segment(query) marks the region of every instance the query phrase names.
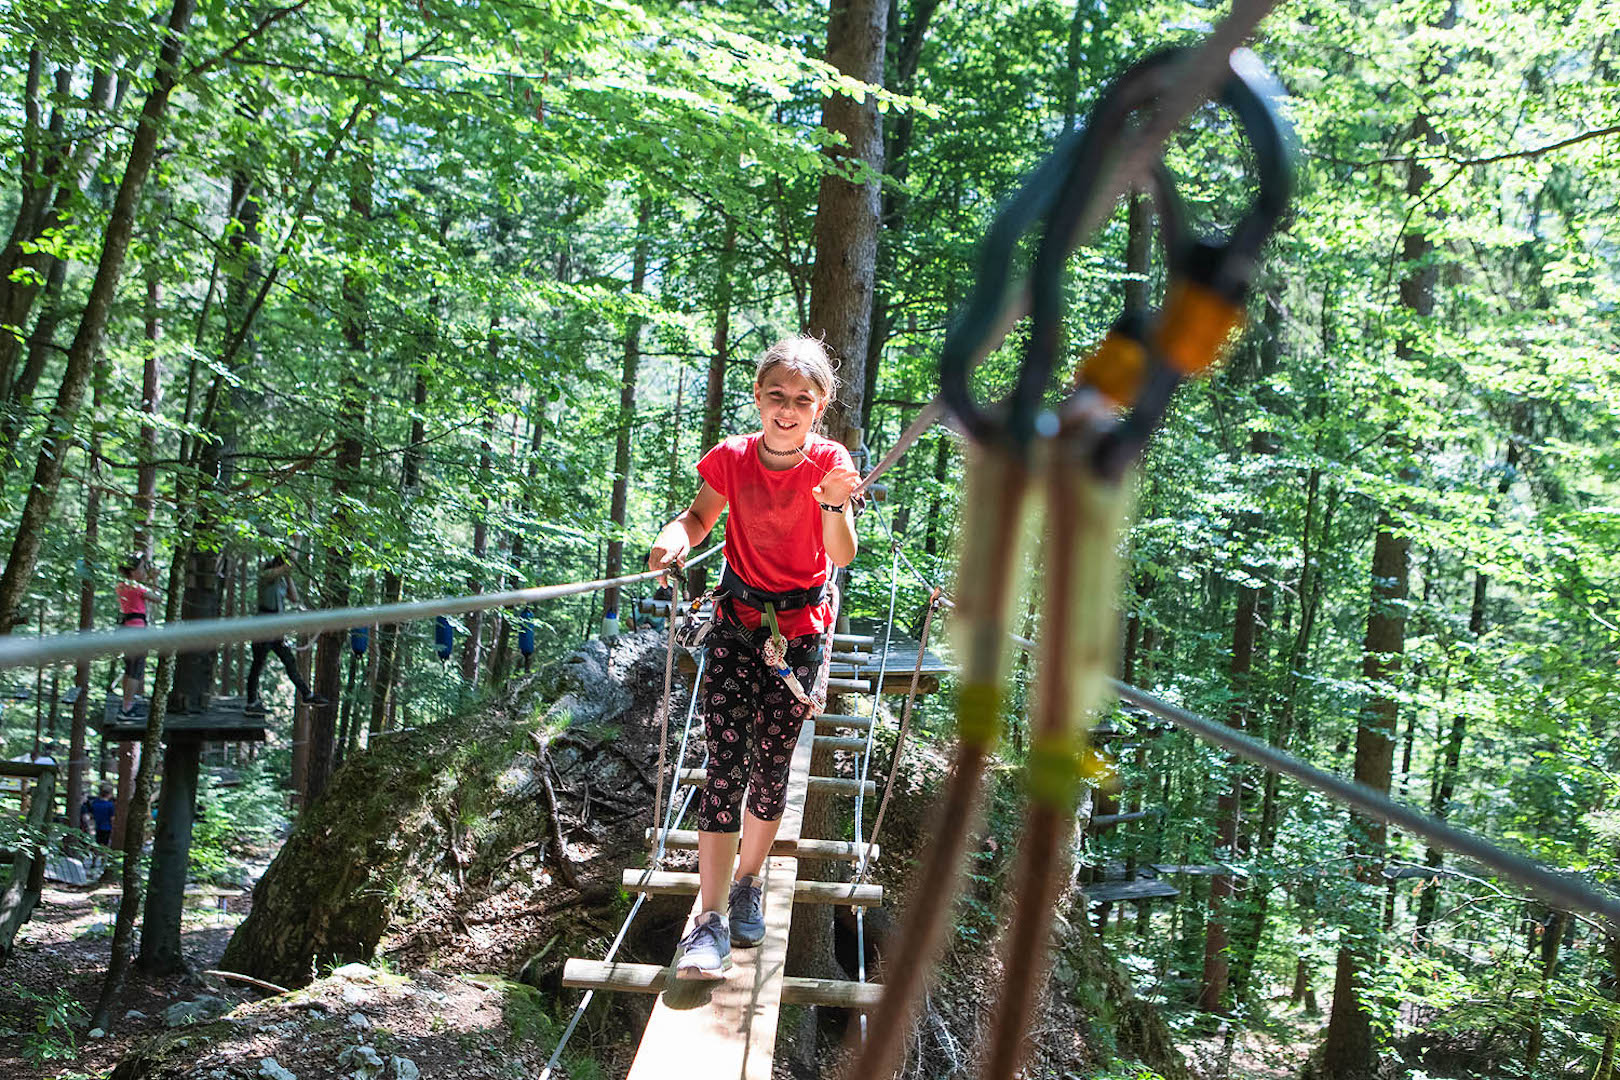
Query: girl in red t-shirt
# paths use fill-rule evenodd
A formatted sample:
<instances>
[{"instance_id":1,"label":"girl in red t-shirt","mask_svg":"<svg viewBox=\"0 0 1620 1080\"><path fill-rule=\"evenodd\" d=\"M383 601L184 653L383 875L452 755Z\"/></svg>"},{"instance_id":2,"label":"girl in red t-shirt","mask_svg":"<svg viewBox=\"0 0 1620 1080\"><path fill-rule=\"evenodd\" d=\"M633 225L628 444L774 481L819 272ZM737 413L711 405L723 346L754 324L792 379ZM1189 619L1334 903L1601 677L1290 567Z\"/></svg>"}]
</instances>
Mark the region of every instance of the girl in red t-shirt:
<instances>
[{"instance_id":1,"label":"girl in red t-shirt","mask_svg":"<svg viewBox=\"0 0 1620 1080\"><path fill-rule=\"evenodd\" d=\"M115 594L119 607L119 626L141 629L149 626L148 603L155 594L152 584L154 570L150 561L144 554L138 554L120 567L121 580L115 588ZM122 720L137 718L136 701L143 685L146 657L146 653L130 653L125 655L122 685L122 701L117 716Z\"/></svg>"},{"instance_id":2,"label":"girl in red t-shirt","mask_svg":"<svg viewBox=\"0 0 1620 1080\"><path fill-rule=\"evenodd\" d=\"M732 590L718 603L701 697L709 755L708 779L697 806L702 913L682 942L677 977L718 980L730 967L730 945L757 946L764 936L760 874L782 817L789 764L801 725L825 697L825 652L834 616L826 586L833 566L848 565L858 548L850 497L860 478L845 446L813 433L837 388L832 364L819 341L797 336L774 344L758 362L754 392L763 430L723 440L696 467L704 483L689 508L663 529L650 552L650 570L682 564L689 550L707 536L724 509L730 507L724 547ZM769 600L786 647L783 665L792 673L792 682L774 671L764 655L770 630L764 607Z\"/></svg>"}]
</instances>

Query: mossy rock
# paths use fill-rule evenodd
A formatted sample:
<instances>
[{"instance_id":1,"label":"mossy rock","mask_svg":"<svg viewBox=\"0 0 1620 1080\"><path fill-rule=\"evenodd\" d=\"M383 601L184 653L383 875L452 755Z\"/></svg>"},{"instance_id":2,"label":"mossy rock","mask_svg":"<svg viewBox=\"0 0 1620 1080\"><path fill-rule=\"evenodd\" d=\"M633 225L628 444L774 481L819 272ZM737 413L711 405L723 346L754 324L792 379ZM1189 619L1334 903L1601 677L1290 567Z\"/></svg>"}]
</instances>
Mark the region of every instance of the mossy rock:
<instances>
[{"instance_id":1,"label":"mossy rock","mask_svg":"<svg viewBox=\"0 0 1620 1080\"><path fill-rule=\"evenodd\" d=\"M627 724L627 713L645 711L646 686L662 687L662 651L650 634L621 638L611 651L597 641L461 715L376 739L370 748L347 759L321 798L300 816L294 831L254 890L252 912L232 937L220 966L285 986L301 986L336 964L369 961L390 929L430 917L463 896L487 891L513 849L548 834L537 744L564 730Z\"/></svg>"}]
</instances>

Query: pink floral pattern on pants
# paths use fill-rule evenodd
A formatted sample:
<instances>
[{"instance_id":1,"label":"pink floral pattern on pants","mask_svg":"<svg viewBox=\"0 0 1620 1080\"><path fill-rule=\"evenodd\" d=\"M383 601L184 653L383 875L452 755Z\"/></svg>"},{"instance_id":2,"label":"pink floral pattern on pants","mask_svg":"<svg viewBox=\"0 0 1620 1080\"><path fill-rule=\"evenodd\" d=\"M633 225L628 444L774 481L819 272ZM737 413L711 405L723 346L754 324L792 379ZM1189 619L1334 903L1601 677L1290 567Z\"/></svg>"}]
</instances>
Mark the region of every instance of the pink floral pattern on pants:
<instances>
[{"instance_id":1,"label":"pink floral pattern on pants","mask_svg":"<svg viewBox=\"0 0 1620 1080\"><path fill-rule=\"evenodd\" d=\"M707 785L698 797L698 829L711 832L735 832L741 830L741 808L746 790L748 810L761 820L779 820L784 810L789 767L801 725L825 697L827 634L810 634L788 640L786 661L812 698L812 703L800 703L783 680L767 668L759 649L730 635L712 644L701 692L705 710L705 734L708 748Z\"/></svg>"}]
</instances>

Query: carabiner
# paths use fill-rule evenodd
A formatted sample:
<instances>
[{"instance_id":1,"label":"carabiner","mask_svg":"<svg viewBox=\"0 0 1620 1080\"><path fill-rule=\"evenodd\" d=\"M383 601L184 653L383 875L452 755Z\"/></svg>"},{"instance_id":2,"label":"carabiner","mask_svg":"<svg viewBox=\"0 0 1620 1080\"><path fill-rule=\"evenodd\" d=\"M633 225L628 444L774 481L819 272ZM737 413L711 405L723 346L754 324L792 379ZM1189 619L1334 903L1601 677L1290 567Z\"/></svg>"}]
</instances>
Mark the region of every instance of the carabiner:
<instances>
[{"instance_id":1,"label":"carabiner","mask_svg":"<svg viewBox=\"0 0 1620 1080\"><path fill-rule=\"evenodd\" d=\"M1168 228L1166 244L1170 281L1163 309L1150 318L1141 313L1127 313L1083 364L1078 381L1115 404L1133 409L1124 424L1104 438L1097 464L1105 474L1115 474L1137 452L1161 417L1176 386L1214 365L1246 318L1245 300L1258 255L1285 212L1292 190L1292 132L1273 106L1282 92L1252 52L1237 49L1230 57L1230 76L1222 86L1219 102L1235 116L1253 151L1257 184L1256 200L1225 238L1196 237L1185 223L1169 176L1156 176L1161 215ZM1047 243L1051 245L1072 230L1084 207L1070 197L1054 206ZM1049 322L1060 318L1060 284L1052 273L1036 312ZM1185 52L1174 48L1144 60L1133 72L1161 70ZM1053 330L1033 336L1032 341L1050 342ZM1043 267L1050 269L1052 258L1043 246Z\"/></svg>"}]
</instances>

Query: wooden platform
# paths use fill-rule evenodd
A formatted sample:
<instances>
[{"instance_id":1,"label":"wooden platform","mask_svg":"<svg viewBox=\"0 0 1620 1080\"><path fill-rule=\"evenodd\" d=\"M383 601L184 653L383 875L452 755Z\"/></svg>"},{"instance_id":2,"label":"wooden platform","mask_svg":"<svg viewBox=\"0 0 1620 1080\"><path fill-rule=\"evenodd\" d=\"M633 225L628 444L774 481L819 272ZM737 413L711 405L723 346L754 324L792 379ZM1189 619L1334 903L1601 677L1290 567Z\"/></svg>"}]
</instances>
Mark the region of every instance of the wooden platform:
<instances>
[{"instance_id":1,"label":"wooden platform","mask_svg":"<svg viewBox=\"0 0 1620 1080\"><path fill-rule=\"evenodd\" d=\"M247 716L243 714L244 699L239 697L214 698L207 711L196 713L168 713L164 720L164 739L185 738L203 741L265 741L268 718L261 716ZM147 715L144 707L137 718L122 721L117 716L122 700L116 695L108 695L99 731L110 741L139 741L144 735Z\"/></svg>"},{"instance_id":2,"label":"wooden platform","mask_svg":"<svg viewBox=\"0 0 1620 1080\"><path fill-rule=\"evenodd\" d=\"M882 903L881 886L798 880L798 858L858 860L865 846L849 842L806 838L801 835L805 799L811 787L810 763L817 729L848 729L847 718L822 716L804 720L790 765L785 814L763 871L765 938L760 947L732 949L733 969L724 981L678 980L669 966L568 959L563 969L563 984L571 988L656 993L658 997L628 1076L630 1080L771 1080L779 1010L782 1003L827 1005L864 1010L874 1008L881 994L880 986L845 981L785 978L783 971L795 903L866 905ZM693 896L699 889L698 874L642 869L625 869L622 880L626 891ZM689 849L697 845L696 831L674 829L665 841L669 848ZM692 916L701 915L701 897L693 903ZM697 770L689 770L687 780L697 780Z\"/></svg>"},{"instance_id":3,"label":"wooden platform","mask_svg":"<svg viewBox=\"0 0 1620 1080\"><path fill-rule=\"evenodd\" d=\"M1165 882L1149 878L1140 878L1130 881L1104 882L1085 885L1081 887L1088 901L1094 904L1127 901L1138 901L1179 896L1180 890Z\"/></svg>"}]
</instances>

